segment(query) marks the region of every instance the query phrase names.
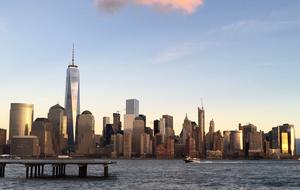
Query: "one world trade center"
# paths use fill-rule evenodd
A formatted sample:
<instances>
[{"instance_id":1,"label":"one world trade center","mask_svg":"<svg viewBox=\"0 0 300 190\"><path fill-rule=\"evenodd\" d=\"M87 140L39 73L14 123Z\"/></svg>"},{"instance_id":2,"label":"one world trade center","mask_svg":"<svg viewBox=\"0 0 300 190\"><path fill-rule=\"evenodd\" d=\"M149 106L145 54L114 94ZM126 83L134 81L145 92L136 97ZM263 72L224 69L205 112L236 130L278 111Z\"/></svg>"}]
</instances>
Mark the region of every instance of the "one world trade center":
<instances>
[{"instance_id":1,"label":"one world trade center","mask_svg":"<svg viewBox=\"0 0 300 190\"><path fill-rule=\"evenodd\" d=\"M78 114L79 116L80 112L80 77L79 70L77 65L75 65L74 54L74 46L73 44L72 57L72 62L68 67L66 75L66 81L65 102L65 109L67 117L67 124L68 144L68 148L70 151L74 151L74 131L76 124L76 119Z\"/></svg>"}]
</instances>

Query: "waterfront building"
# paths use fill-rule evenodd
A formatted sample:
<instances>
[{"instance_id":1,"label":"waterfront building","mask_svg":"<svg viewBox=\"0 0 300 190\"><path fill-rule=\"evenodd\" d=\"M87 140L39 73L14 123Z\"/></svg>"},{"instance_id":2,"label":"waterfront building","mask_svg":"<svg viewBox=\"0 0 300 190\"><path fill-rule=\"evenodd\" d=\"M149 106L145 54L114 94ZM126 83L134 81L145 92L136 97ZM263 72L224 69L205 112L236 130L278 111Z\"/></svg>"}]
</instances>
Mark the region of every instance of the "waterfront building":
<instances>
[{"instance_id":1,"label":"waterfront building","mask_svg":"<svg viewBox=\"0 0 300 190\"><path fill-rule=\"evenodd\" d=\"M273 127L271 133L272 137L271 146L273 149L279 149L283 157L289 155L292 157L296 155L296 151L295 134L295 129L293 125L288 124L284 124L282 125L277 127Z\"/></svg>"},{"instance_id":2,"label":"waterfront building","mask_svg":"<svg viewBox=\"0 0 300 190\"><path fill-rule=\"evenodd\" d=\"M254 132L257 132L257 128L256 126L252 124L248 124L243 126L240 124L239 125L239 130L242 130L243 134L243 144L244 156L247 157L248 157L249 151L250 138L250 134Z\"/></svg>"},{"instance_id":3,"label":"waterfront building","mask_svg":"<svg viewBox=\"0 0 300 190\"><path fill-rule=\"evenodd\" d=\"M136 156L140 156L142 154L141 149L141 137L144 132L144 128L145 122L144 124L144 119L140 117L137 117L133 122L132 140L132 154Z\"/></svg>"},{"instance_id":4,"label":"waterfront building","mask_svg":"<svg viewBox=\"0 0 300 190\"><path fill-rule=\"evenodd\" d=\"M12 155L20 156L25 157L36 157L40 155L40 153L39 140L37 136L13 136L11 139L10 151Z\"/></svg>"},{"instance_id":5,"label":"waterfront building","mask_svg":"<svg viewBox=\"0 0 300 190\"><path fill-rule=\"evenodd\" d=\"M132 134L130 133L124 133L124 141L123 152L124 158L128 158L127 159L131 158L132 152Z\"/></svg>"},{"instance_id":6,"label":"waterfront building","mask_svg":"<svg viewBox=\"0 0 300 190\"><path fill-rule=\"evenodd\" d=\"M55 153L59 154L62 153L66 153L67 147L68 136L67 133L67 117L64 108L58 104L57 104L53 106L49 109L48 118L48 120L52 123L53 131L52 136L53 146Z\"/></svg>"},{"instance_id":7,"label":"waterfront building","mask_svg":"<svg viewBox=\"0 0 300 190\"><path fill-rule=\"evenodd\" d=\"M206 149L205 143L206 145L205 140L205 112L203 107L201 108L198 107L198 124L200 132L199 133L199 150L200 156L201 158L205 158L205 151L206 153L205 147Z\"/></svg>"},{"instance_id":8,"label":"waterfront building","mask_svg":"<svg viewBox=\"0 0 300 190\"><path fill-rule=\"evenodd\" d=\"M243 131L239 130L235 130L237 131L231 131L230 134L230 140L229 145L230 155L234 157L240 157L241 155L242 150L243 152Z\"/></svg>"},{"instance_id":9,"label":"waterfront building","mask_svg":"<svg viewBox=\"0 0 300 190\"><path fill-rule=\"evenodd\" d=\"M160 122L160 128L159 126L160 130L160 134L162 135L162 144L166 145L165 144L166 132L166 122L164 118L161 118L159 124Z\"/></svg>"},{"instance_id":10,"label":"waterfront building","mask_svg":"<svg viewBox=\"0 0 300 190\"><path fill-rule=\"evenodd\" d=\"M113 113L113 126L114 134L121 133L122 127L121 119L120 117L120 113Z\"/></svg>"},{"instance_id":11,"label":"waterfront building","mask_svg":"<svg viewBox=\"0 0 300 190\"><path fill-rule=\"evenodd\" d=\"M195 140L193 137L189 136L188 137L186 140L185 149L185 155L191 157L196 157L197 155L196 149Z\"/></svg>"},{"instance_id":12,"label":"waterfront building","mask_svg":"<svg viewBox=\"0 0 300 190\"><path fill-rule=\"evenodd\" d=\"M140 115L139 114L139 101L136 99L127 99L126 102L126 114L132 114L136 116Z\"/></svg>"},{"instance_id":13,"label":"waterfront building","mask_svg":"<svg viewBox=\"0 0 300 190\"><path fill-rule=\"evenodd\" d=\"M91 155L95 154L95 146L96 148L95 139L95 121L94 117L90 111L85 111L81 114L77 116L76 135L75 143L76 147L76 153L79 155Z\"/></svg>"},{"instance_id":14,"label":"waterfront building","mask_svg":"<svg viewBox=\"0 0 300 190\"><path fill-rule=\"evenodd\" d=\"M167 158L169 159L173 159L175 155L175 147L174 138L172 136L168 136L166 142L166 150ZM172 128L167 128L170 129Z\"/></svg>"},{"instance_id":15,"label":"waterfront building","mask_svg":"<svg viewBox=\"0 0 300 190\"><path fill-rule=\"evenodd\" d=\"M33 104L15 103L11 103L10 111L9 130L9 139L10 141L13 136L26 136L30 135L33 119L34 113L33 108L34 110Z\"/></svg>"},{"instance_id":16,"label":"waterfront building","mask_svg":"<svg viewBox=\"0 0 300 190\"><path fill-rule=\"evenodd\" d=\"M53 136L53 127L51 122L46 118L38 118L33 122L32 127L31 136L37 136L39 140L40 154L40 156L44 157L56 155L55 154L52 138L53 140L52 134Z\"/></svg>"},{"instance_id":17,"label":"waterfront building","mask_svg":"<svg viewBox=\"0 0 300 190\"><path fill-rule=\"evenodd\" d=\"M112 157L118 158L118 157L123 155L123 149L124 149L123 145L124 139L122 134L118 133L116 135L115 133L112 137L113 145L113 151L112 155L113 155Z\"/></svg>"},{"instance_id":18,"label":"waterfront building","mask_svg":"<svg viewBox=\"0 0 300 190\"><path fill-rule=\"evenodd\" d=\"M264 146L263 135L264 135L262 131L258 132L256 131L249 133L249 145L248 156L252 158L261 157L265 156L264 155Z\"/></svg>"},{"instance_id":19,"label":"waterfront building","mask_svg":"<svg viewBox=\"0 0 300 190\"><path fill-rule=\"evenodd\" d=\"M182 138L181 136L183 144L186 144L188 137L192 137L193 130L192 129L192 124L190 120L188 119L187 114L184 120L182 132Z\"/></svg>"},{"instance_id":20,"label":"waterfront building","mask_svg":"<svg viewBox=\"0 0 300 190\"><path fill-rule=\"evenodd\" d=\"M160 121L158 120L154 120L154 135L157 135L155 134L160 133Z\"/></svg>"},{"instance_id":21,"label":"waterfront building","mask_svg":"<svg viewBox=\"0 0 300 190\"><path fill-rule=\"evenodd\" d=\"M173 116L168 115L164 115L161 117L165 119L165 126L166 128L170 128L173 129Z\"/></svg>"},{"instance_id":22,"label":"waterfront building","mask_svg":"<svg viewBox=\"0 0 300 190\"><path fill-rule=\"evenodd\" d=\"M224 157L228 157L230 154L230 135L231 131L223 131L223 153Z\"/></svg>"},{"instance_id":23,"label":"waterfront building","mask_svg":"<svg viewBox=\"0 0 300 190\"><path fill-rule=\"evenodd\" d=\"M106 138L105 133L106 135L106 130L105 132L107 124L111 124L110 119L111 118L106 116L104 117L103 117L102 121L103 125L101 126L103 126L102 135L105 141Z\"/></svg>"},{"instance_id":24,"label":"waterfront building","mask_svg":"<svg viewBox=\"0 0 300 190\"><path fill-rule=\"evenodd\" d=\"M136 116L137 115L131 114L125 114L124 117L124 133L132 133L133 127L133 121L135 120Z\"/></svg>"},{"instance_id":25,"label":"waterfront building","mask_svg":"<svg viewBox=\"0 0 300 190\"><path fill-rule=\"evenodd\" d=\"M104 144L105 146L111 144L112 144L111 138L113 134L114 136L113 125L114 124L106 124L105 131L105 135Z\"/></svg>"},{"instance_id":26,"label":"waterfront building","mask_svg":"<svg viewBox=\"0 0 300 190\"><path fill-rule=\"evenodd\" d=\"M206 145L206 150L209 151L213 150L213 140L214 132L215 124L213 120L210 121L209 131L206 135L205 137Z\"/></svg>"},{"instance_id":27,"label":"waterfront building","mask_svg":"<svg viewBox=\"0 0 300 190\"><path fill-rule=\"evenodd\" d=\"M218 132L214 132L213 137L213 149L211 150L216 151L221 151L223 155L224 139L225 138L223 138L220 130L216 131Z\"/></svg>"},{"instance_id":28,"label":"waterfront building","mask_svg":"<svg viewBox=\"0 0 300 190\"><path fill-rule=\"evenodd\" d=\"M0 127L0 146L5 145L6 145L6 137L7 133L6 135L7 131L6 129L1 129Z\"/></svg>"},{"instance_id":29,"label":"waterfront building","mask_svg":"<svg viewBox=\"0 0 300 190\"><path fill-rule=\"evenodd\" d=\"M72 152L74 149L74 131L76 124L77 115L81 114L80 113L80 77L79 70L77 65L75 65L74 52L74 47L73 45L72 58L72 63L68 66L66 75L66 79L65 100L65 109L67 117L67 125L68 145L69 148Z\"/></svg>"},{"instance_id":30,"label":"waterfront building","mask_svg":"<svg viewBox=\"0 0 300 190\"><path fill-rule=\"evenodd\" d=\"M162 144L158 144L157 146L156 144L155 151L155 155L157 159L165 159L166 157L166 149L164 145Z\"/></svg>"},{"instance_id":31,"label":"waterfront building","mask_svg":"<svg viewBox=\"0 0 300 190\"><path fill-rule=\"evenodd\" d=\"M151 148L152 146L152 142L150 138L150 135L145 133L141 134L141 146L140 144L141 150L141 156L145 157L152 154Z\"/></svg>"}]
</instances>

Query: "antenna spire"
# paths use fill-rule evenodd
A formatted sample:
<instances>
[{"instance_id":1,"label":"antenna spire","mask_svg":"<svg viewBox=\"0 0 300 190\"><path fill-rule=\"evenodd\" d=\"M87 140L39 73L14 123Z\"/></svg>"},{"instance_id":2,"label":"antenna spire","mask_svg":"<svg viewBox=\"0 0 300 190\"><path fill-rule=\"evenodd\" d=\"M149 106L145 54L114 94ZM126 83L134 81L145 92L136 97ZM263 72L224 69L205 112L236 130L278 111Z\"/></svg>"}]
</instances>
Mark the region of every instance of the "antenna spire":
<instances>
[{"instance_id":1,"label":"antenna spire","mask_svg":"<svg viewBox=\"0 0 300 190\"><path fill-rule=\"evenodd\" d=\"M203 98L201 98L202 109L204 109L203 102Z\"/></svg>"},{"instance_id":2,"label":"antenna spire","mask_svg":"<svg viewBox=\"0 0 300 190\"><path fill-rule=\"evenodd\" d=\"M75 63L74 52L74 44L73 42L72 55L72 64L74 67Z\"/></svg>"}]
</instances>

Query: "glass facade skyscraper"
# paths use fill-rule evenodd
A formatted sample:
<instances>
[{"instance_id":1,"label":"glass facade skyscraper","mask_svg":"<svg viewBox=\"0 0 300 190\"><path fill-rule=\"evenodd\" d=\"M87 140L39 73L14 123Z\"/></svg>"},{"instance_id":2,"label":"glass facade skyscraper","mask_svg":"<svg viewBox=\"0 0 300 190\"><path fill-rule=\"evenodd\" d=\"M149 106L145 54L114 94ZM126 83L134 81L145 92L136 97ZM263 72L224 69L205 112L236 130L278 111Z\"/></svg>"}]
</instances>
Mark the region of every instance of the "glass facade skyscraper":
<instances>
[{"instance_id":1,"label":"glass facade skyscraper","mask_svg":"<svg viewBox=\"0 0 300 190\"><path fill-rule=\"evenodd\" d=\"M68 142L68 146L70 150L74 150L74 129L76 125L76 119L78 114L79 116L80 112L80 77L79 70L77 65L75 65L74 56L74 48L73 46L72 60L72 64L68 66L66 80L65 102L65 109L67 117L67 124Z\"/></svg>"}]
</instances>

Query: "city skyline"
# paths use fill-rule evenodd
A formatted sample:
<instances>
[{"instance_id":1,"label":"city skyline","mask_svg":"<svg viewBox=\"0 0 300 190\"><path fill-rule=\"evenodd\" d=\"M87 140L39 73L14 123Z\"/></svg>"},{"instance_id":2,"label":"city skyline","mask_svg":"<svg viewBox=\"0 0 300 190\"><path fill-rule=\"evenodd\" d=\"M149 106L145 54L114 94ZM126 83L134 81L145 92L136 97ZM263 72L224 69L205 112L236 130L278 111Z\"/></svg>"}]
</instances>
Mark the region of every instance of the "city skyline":
<instances>
[{"instance_id":1,"label":"city skyline","mask_svg":"<svg viewBox=\"0 0 300 190\"><path fill-rule=\"evenodd\" d=\"M147 7L128 7L117 12L112 15L99 14L91 2L84 3L87 12L92 13L80 20L78 15L73 16L76 21L72 20L62 32L74 34L67 36L50 30L46 33L42 33L38 35L34 31L27 40L25 34L11 33L11 29L22 27L20 23L23 19L9 12L12 8L12 4L5 2L0 11L0 40L4 45L0 47L1 65L1 74L4 79L0 83L4 90L0 103L1 124L2 128L8 129L9 123L9 109L10 103L17 102L34 104L35 111L34 118L46 117L50 107L58 102L63 106L65 69L70 61L70 45L74 40L77 48L77 58L81 71L82 110L89 110L94 114L96 122L96 134L102 134L102 116L110 116L119 109L122 119L125 112L125 99L134 98L140 100L140 113L147 115L147 121L152 121L166 114L174 116L174 128L177 135L180 131L186 112L192 121L197 121L197 108L201 103L203 97L206 114L206 126L209 126L209 120L213 118L217 129L226 130L237 128L239 123L253 123L260 129L266 131L283 123L294 124L296 128L300 124L298 107L300 107L297 71L299 67L299 58L296 53L300 46L295 43L300 40L296 35L299 24L299 17L296 12L300 6L300 2L292 1L284 4L278 1L264 1L256 16L251 16L251 12L257 2L247 3L249 13L231 14L238 19L227 18L218 24L215 17L208 15L214 26L223 26L222 32L218 31L199 39L198 32L202 35L216 28L200 17L214 9L215 1L205 1L205 5L189 14L178 12L163 13L147 9ZM126 34L123 40L118 32L107 33L111 30L120 28L109 24L119 24L122 16L128 17L126 24L138 23L147 26L136 19L130 20L134 17L127 9L141 15L145 20L150 22L149 26L161 27L153 31L164 33L157 36L144 33L155 41L163 40L166 35L162 30L178 29L182 26L195 26L190 30L192 38L186 37L175 32L169 39L157 44L141 46L141 41L146 40L141 34L136 41L133 35L129 35L130 30L134 34L145 31L141 29L124 29ZM38 23L45 27L41 19L31 19L39 11L34 9L32 13L24 17L33 21L33 29L40 29L34 24ZM92 19L87 30L74 31L72 25L84 26L84 19ZM171 22L169 26L162 27L162 23L150 23L155 18L161 18L163 22L179 19L180 24ZM89 33L93 29L97 30L90 35L95 38L97 43L93 44L90 38L81 37L81 32ZM50 27L66 24L68 20L59 10L60 15L65 19L58 23L50 23ZM263 38L268 35L278 37L273 43ZM57 41L49 42L57 33L64 43ZM236 44L240 34L242 37L249 36L249 40L242 39L241 44ZM47 40L43 40L34 46L30 40L44 39L51 37ZM52 21L47 10L44 16L48 21ZM82 3L75 3L71 6L76 10ZM20 9L24 3L20 3L13 8ZM208 29L204 29L198 24L197 19ZM32 7L38 7L48 5L41 3ZM266 2L271 3L271 8L266 8ZM215 41L210 41L215 35L219 39ZM231 36L229 32L235 32L237 36ZM102 26L103 32L96 35L102 29L96 23ZM152 55L161 55L155 60ZM266 26L272 27L272 31L268 30ZM31 31L25 27L22 31ZM225 41L222 35L230 39ZM23 38L22 44L17 40ZM231 9L225 6L226 12ZM189 31L182 29L183 34ZM106 38L112 39L111 44ZM56 3L62 6L66 3ZM260 54L263 49L266 54ZM298 139L300 134L296 129ZM220 56L214 57L215 52ZM26 49L23 44L29 45ZM132 46L128 44L133 40ZM32 5L32 0L27 6ZM113 56L116 51L118 56ZM102 40L107 43L101 44ZM145 9L145 13L140 12Z\"/></svg>"}]
</instances>

